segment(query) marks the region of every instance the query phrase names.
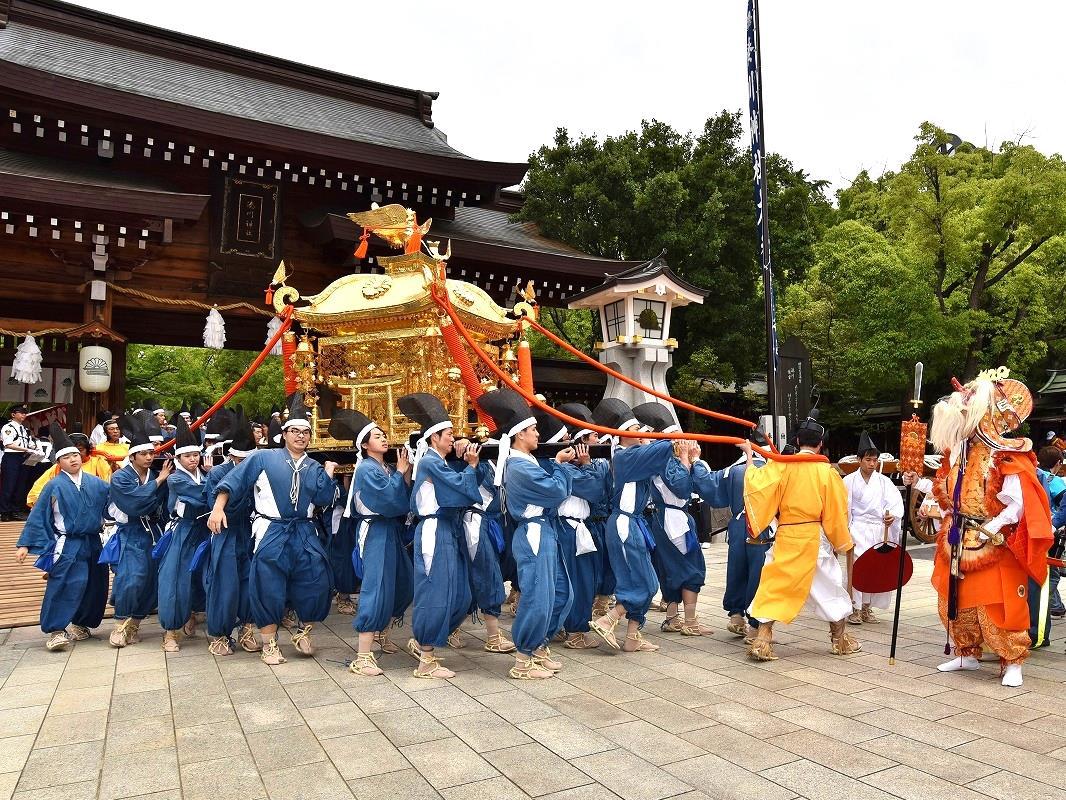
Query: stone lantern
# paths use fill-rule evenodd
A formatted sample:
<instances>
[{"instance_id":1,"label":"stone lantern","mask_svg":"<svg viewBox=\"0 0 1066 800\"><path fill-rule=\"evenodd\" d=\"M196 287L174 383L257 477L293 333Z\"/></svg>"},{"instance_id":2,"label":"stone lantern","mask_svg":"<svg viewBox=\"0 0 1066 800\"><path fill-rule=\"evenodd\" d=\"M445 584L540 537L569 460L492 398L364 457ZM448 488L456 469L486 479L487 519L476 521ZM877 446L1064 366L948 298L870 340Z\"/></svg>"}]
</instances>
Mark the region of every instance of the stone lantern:
<instances>
[{"instance_id":1,"label":"stone lantern","mask_svg":"<svg viewBox=\"0 0 1066 800\"><path fill-rule=\"evenodd\" d=\"M678 342L669 335L672 310L690 303L702 303L708 293L682 280L668 267L664 253L650 260L609 277L602 283L568 299L568 308L589 308L599 313L601 341L595 343L601 363L643 385L667 394L666 373L672 365L672 354ZM609 375L604 397L620 398L631 406L655 399L647 393L630 386Z\"/></svg>"}]
</instances>

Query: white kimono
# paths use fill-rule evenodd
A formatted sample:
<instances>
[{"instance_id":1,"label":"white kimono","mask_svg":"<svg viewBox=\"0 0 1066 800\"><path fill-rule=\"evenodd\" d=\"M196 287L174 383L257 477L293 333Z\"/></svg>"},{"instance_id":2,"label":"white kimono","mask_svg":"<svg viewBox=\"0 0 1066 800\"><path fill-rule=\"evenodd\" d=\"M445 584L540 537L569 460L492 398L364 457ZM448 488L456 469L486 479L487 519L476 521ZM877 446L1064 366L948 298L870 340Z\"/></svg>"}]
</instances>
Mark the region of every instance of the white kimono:
<instances>
[{"instance_id":1,"label":"white kimono","mask_svg":"<svg viewBox=\"0 0 1066 800\"><path fill-rule=\"evenodd\" d=\"M886 512L896 519L889 528L889 541L898 544L901 538L902 518L904 511L903 499L899 490L887 476L875 471L868 481L864 480L861 471L857 470L844 478L844 484L848 491L849 526L855 546L856 560L868 549L883 543L885 530L883 519ZM867 604L880 609L888 609L892 603L894 592L862 593L853 589L853 599L856 606Z\"/></svg>"}]
</instances>

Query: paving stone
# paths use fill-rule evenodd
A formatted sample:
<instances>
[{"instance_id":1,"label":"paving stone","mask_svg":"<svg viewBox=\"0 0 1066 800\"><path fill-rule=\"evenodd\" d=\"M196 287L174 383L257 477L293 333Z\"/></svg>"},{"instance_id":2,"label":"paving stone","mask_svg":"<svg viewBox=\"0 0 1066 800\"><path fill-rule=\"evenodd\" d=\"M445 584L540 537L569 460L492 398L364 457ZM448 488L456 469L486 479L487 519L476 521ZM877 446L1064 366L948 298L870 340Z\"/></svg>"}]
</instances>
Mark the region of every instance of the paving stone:
<instances>
[{"instance_id":1,"label":"paving stone","mask_svg":"<svg viewBox=\"0 0 1066 800\"><path fill-rule=\"evenodd\" d=\"M848 700L871 703L876 706L893 709L920 718L935 721L959 713L959 709L937 701L937 695L924 698L882 687L878 687L849 696ZM866 708L852 714L845 711L836 712L850 716L876 709Z\"/></svg>"},{"instance_id":2,"label":"paving stone","mask_svg":"<svg viewBox=\"0 0 1066 800\"><path fill-rule=\"evenodd\" d=\"M20 665L14 669L5 681L5 686L19 686L46 683L58 684L65 668L65 659L60 663L26 663L25 657Z\"/></svg>"},{"instance_id":3,"label":"paving stone","mask_svg":"<svg viewBox=\"0 0 1066 800\"><path fill-rule=\"evenodd\" d=\"M437 719L472 714L483 711L484 707L476 700L470 697L454 686L445 685L438 688L412 692L411 696L416 702Z\"/></svg>"},{"instance_id":4,"label":"paving stone","mask_svg":"<svg viewBox=\"0 0 1066 800\"><path fill-rule=\"evenodd\" d=\"M593 677L573 679L567 675L567 682L573 686L610 703L617 704L646 698L650 695L640 688L618 678L608 675L602 675Z\"/></svg>"},{"instance_id":5,"label":"paving stone","mask_svg":"<svg viewBox=\"0 0 1066 800\"><path fill-rule=\"evenodd\" d=\"M702 755L707 751L688 740L678 737L642 720L599 729L604 736L634 754L655 765L660 765Z\"/></svg>"},{"instance_id":6,"label":"paving stone","mask_svg":"<svg viewBox=\"0 0 1066 800\"><path fill-rule=\"evenodd\" d=\"M172 717L168 713L143 719L114 722L108 725L105 752L107 756L138 753L142 751L175 747L175 737Z\"/></svg>"},{"instance_id":7,"label":"paving stone","mask_svg":"<svg viewBox=\"0 0 1066 800\"><path fill-rule=\"evenodd\" d=\"M783 673L787 677L831 691L844 694L850 694L871 688L870 684L862 680L860 674L859 679L842 675L829 671L812 667L804 667L797 669L793 669Z\"/></svg>"},{"instance_id":8,"label":"paving stone","mask_svg":"<svg viewBox=\"0 0 1066 800\"><path fill-rule=\"evenodd\" d=\"M659 680L642 683L641 688L650 693L672 703L689 709L717 702L719 697L708 689L702 689L674 678L664 678Z\"/></svg>"},{"instance_id":9,"label":"paving stone","mask_svg":"<svg viewBox=\"0 0 1066 800\"><path fill-rule=\"evenodd\" d=\"M503 776L477 781L446 789L442 789L440 795L449 800L528 800L530 796L525 793L509 780Z\"/></svg>"},{"instance_id":10,"label":"paving stone","mask_svg":"<svg viewBox=\"0 0 1066 800\"><path fill-rule=\"evenodd\" d=\"M704 715L657 697L650 697L642 700L619 704L619 708L670 733L678 734L716 726L720 723Z\"/></svg>"},{"instance_id":11,"label":"paving stone","mask_svg":"<svg viewBox=\"0 0 1066 800\"><path fill-rule=\"evenodd\" d=\"M541 796L540 800L620 800L619 796L599 784L589 784L584 786L577 787ZM684 795L678 795L677 797L684 797Z\"/></svg>"},{"instance_id":12,"label":"paving stone","mask_svg":"<svg viewBox=\"0 0 1066 800\"><path fill-rule=\"evenodd\" d=\"M709 754L667 765L663 769L692 787L698 787L717 796L733 798L772 800L785 800L791 797L792 793L731 761L712 754Z\"/></svg>"},{"instance_id":13,"label":"paving stone","mask_svg":"<svg viewBox=\"0 0 1066 800\"><path fill-rule=\"evenodd\" d=\"M184 764L180 767L183 800L254 800L267 796L254 761L249 756L230 756L230 757Z\"/></svg>"},{"instance_id":14,"label":"paving stone","mask_svg":"<svg viewBox=\"0 0 1066 800\"><path fill-rule=\"evenodd\" d=\"M967 757L980 763L989 765L1040 781L1046 781L1048 777L1061 775L1063 768L1062 761L1052 756L1033 752L994 740L981 738L953 748L950 752Z\"/></svg>"},{"instance_id":15,"label":"paving stone","mask_svg":"<svg viewBox=\"0 0 1066 800\"><path fill-rule=\"evenodd\" d=\"M492 765L522 790L533 797L591 783L593 779L584 771L576 768L537 742L494 751L488 754Z\"/></svg>"},{"instance_id":16,"label":"paving stone","mask_svg":"<svg viewBox=\"0 0 1066 800\"><path fill-rule=\"evenodd\" d=\"M969 789L907 766L898 766L861 779L869 784L877 786L905 800L985 800L984 796Z\"/></svg>"},{"instance_id":17,"label":"paving stone","mask_svg":"<svg viewBox=\"0 0 1066 800\"><path fill-rule=\"evenodd\" d=\"M37 749L30 751L17 786L17 792L83 782L85 776L98 774L103 762L103 741L96 741L73 744L54 748ZM2 740L5 747L15 740ZM19 740L16 747L24 747L23 743ZM62 768L57 770L57 764L62 764Z\"/></svg>"},{"instance_id":18,"label":"paving stone","mask_svg":"<svg viewBox=\"0 0 1066 800\"><path fill-rule=\"evenodd\" d=\"M797 725L847 743L856 743L884 735L887 731L851 718L817 708L807 707L775 712L773 716L789 721Z\"/></svg>"},{"instance_id":19,"label":"paving stone","mask_svg":"<svg viewBox=\"0 0 1066 800\"><path fill-rule=\"evenodd\" d=\"M530 697L522 692L513 689L508 691L483 695L478 698L480 703L515 724L541 719L559 714L558 710L544 702Z\"/></svg>"},{"instance_id":20,"label":"paving stone","mask_svg":"<svg viewBox=\"0 0 1066 800\"><path fill-rule=\"evenodd\" d=\"M180 728L220 722L231 722L237 720L235 708L228 698L211 695L203 698L194 697L173 705L173 714L175 727Z\"/></svg>"},{"instance_id":21,"label":"paving stone","mask_svg":"<svg viewBox=\"0 0 1066 800\"><path fill-rule=\"evenodd\" d=\"M354 796L344 780L333 766L327 763L319 763L288 768L262 774L262 780L271 800L351 800Z\"/></svg>"},{"instance_id":22,"label":"paving stone","mask_svg":"<svg viewBox=\"0 0 1066 800\"><path fill-rule=\"evenodd\" d=\"M964 778L981 777L997 772L996 767L967 758L955 752L913 740L896 734L861 743L859 747L889 758L901 764L915 768L950 781L964 782Z\"/></svg>"},{"instance_id":23,"label":"paving stone","mask_svg":"<svg viewBox=\"0 0 1066 800\"><path fill-rule=\"evenodd\" d=\"M152 690L167 688L169 677L167 669L152 669L116 675L113 684L113 692L116 696Z\"/></svg>"},{"instance_id":24,"label":"paving stone","mask_svg":"<svg viewBox=\"0 0 1066 800\"><path fill-rule=\"evenodd\" d=\"M19 772L14 771L0 774L0 800L10 800L19 778Z\"/></svg>"},{"instance_id":25,"label":"paving stone","mask_svg":"<svg viewBox=\"0 0 1066 800\"><path fill-rule=\"evenodd\" d=\"M478 780L494 777L500 773L489 762L456 737L404 746L400 751L411 764L434 788L439 790Z\"/></svg>"},{"instance_id":26,"label":"paving stone","mask_svg":"<svg viewBox=\"0 0 1066 800\"><path fill-rule=\"evenodd\" d=\"M112 697L112 691L110 686L83 689L67 690L56 690L49 708L49 715L54 716L92 711L108 710L110 706Z\"/></svg>"},{"instance_id":27,"label":"paving stone","mask_svg":"<svg viewBox=\"0 0 1066 800\"><path fill-rule=\"evenodd\" d=\"M519 724L519 728L535 740L563 758L570 759L616 748L618 745L593 730L571 718L561 715Z\"/></svg>"},{"instance_id":28,"label":"paving stone","mask_svg":"<svg viewBox=\"0 0 1066 800\"><path fill-rule=\"evenodd\" d=\"M516 726L491 711L483 710L477 713L453 717L443 718L442 723L476 752L480 753L491 750L527 743L532 740Z\"/></svg>"},{"instance_id":29,"label":"paving stone","mask_svg":"<svg viewBox=\"0 0 1066 800\"><path fill-rule=\"evenodd\" d=\"M164 689L122 696L122 702L111 705L109 718L110 722L124 721L147 718L163 713L171 713L171 703L168 689ZM175 709L175 720L179 714Z\"/></svg>"},{"instance_id":30,"label":"paving stone","mask_svg":"<svg viewBox=\"0 0 1066 800\"><path fill-rule=\"evenodd\" d=\"M296 707L301 710L319 706L323 706L348 702L349 698L341 688L331 679L325 679L285 684L283 688Z\"/></svg>"},{"instance_id":31,"label":"paving stone","mask_svg":"<svg viewBox=\"0 0 1066 800\"><path fill-rule=\"evenodd\" d=\"M77 689L111 685L115 677L115 669L113 665L104 667L97 667L89 669L69 669L65 671L59 683L57 688L65 690L70 689Z\"/></svg>"},{"instance_id":32,"label":"paving stone","mask_svg":"<svg viewBox=\"0 0 1066 800\"><path fill-rule=\"evenodd\" d=\"M695 709L698 713L723 724L753 735L762 736L772 736L797 730L797 725L784 718L747 708L739 703L725 702Z\"/></svg>"},{"instance_id":33,"label":"paving stone","mask_svg":"<svg viewBox=\"0 0 1066 800\"><path fill-rule=\"evenodd\" d=\"M1008 722L1020 724L1028 723L1041 719L1049 709L1046 696L1041 696L1045 705L1044 713L1035 709L958 690L948 690L935 696L936 701L949 705L958 710L967 710ZM1059 718L1051 723L1050 731L1066 731L1066 719Z\"/></svg>"},{"instance_id":34,"label":"paving stone","mask_svg":"<svg viewBox=\"0 0 1066 800\"><path fill-rule=\"evenodd\" d=\"M4 685L0 690L0 710L5 710L38 706L48 706L51 701L56 690L55 686L49 683L42 684L32 684L17 686L10 686Z\"/></svg>"},{"instance_id":35,"label":"paving stone","mask_svg":"<svg viewBox=\"0 0 1066 800\"><path fill-rule=\"evenodd\" d=\"M453 736L452 732L421 707L416 707L392 712L385 712L369 715L369 720L397 747L420 743Z\"/></svg>"},{"instance_id":36,"label":"paving stone","mask_svg":"<svg viewBox=\"0 0 1066 800\"><path fill-rule=\"evenodd\" d=\"M14 800L96 800L99 784L98 778L94 776L91 780L70 784L17 792L12 796Z\"/></svg>"},{"instance_id":37,"label":"paving stone","mask_svg":"<svg viewBox=\"0 0 1066 800\"><path fill-rule=\"evenodd\" d=\"M315 736L309 728L303 725L263 732L248 734L246 738L259 771L266 772L282 768L314 763L326 760L326 755Z\"/></svg>"},{"instance_id":38,"label":"paving stone","mask_svg":"<svg viewBox=\"0 0 1066 800\"><path fill-rule=\"evenodd\" d=\"M807 760L799 760L784 765L763 770L760 775L772 781L778 791L786 792L789 798L794 792L809 800L840 800L845 797L849 800L897 800L892 795L821 765Z\"/></svg>"},{"instance_id":39,"label":"paving stone","mask_svg":"<svg viewBox=\"0 0 1066 800\"><path fill-rule=\"evenodd\" d=\"M802 730L769 739L769 743L808 760L852 777L861 777L894 766L895 762L876 754L876 747L871 747L868 751L810 730ZM868 742L873 743L882 741L882 737Z\"/></svg>"},{"instance_id":40,"label":"paving stone","mask_svg":"<svg viewBox=\"0 0 1066 800\"><path fill-rule=\"evenodd\" d=\"M47 716L44 720L37 737L36 748L44 748L76 743L103 740L107 726L108 710L100 710L57 716Z\"/></svg>"},{"instance_id":41,"label":"paving stone","mask_svg":"<svg viewBox=\"0 0 1066 800\"><path fill-rule=\"evenodd\" d=\"M381 732L369 732L340 738L328 739L321 743L341 777L347 780L396 771L407 767L408 763L401 754Z\"/></svg>"},{"instance_id":42,"label":"paving stone","mask_svg":"<svg viewBox=\"0 0 1066 800\"><path fill-rule=\"evenodd\" d=\"M962 736L973 734L972 738L985 737L1026 750L1039 753L1046 753L1066 745L1066 740L1061 736L1046 732L1037 733L1032 729L971 712L965 712L943 720L945 724L960 730Z\"/></svg>"},{"instance_id":43,"label":"paving stone","mask_svg":"<svg viewBox=\"0 0 1066 800\"><path fill-rule=\"evenodd\" d=\"M1061 788L1008 772L1000 771L967 784L967 788L972 789L1000 800L1066 800L1066 792ZM1058 776L1048 776L1049 781L1056 781Z\"/></svg>"},{"instance_id":44,"label":"paving stone","mask_svg":"<svg viewBox=\"0 0 1066 800\"><path fill-rule=\"evenodd\" d=\"M574 719L590 728L597 728L636 720L633 715L605 701L589 695L580 694L578 695L551 699L546 702L558 712Z\"/></svg>"},{"instance_id":45,"label":"paving stone","mask_svg":"<svg viewBox=\"0 0 1066 800\"><path fill-rule=\"evenodd\" d=\"M395 686L379 681L369 681L364 677L351 675L347 678L342 676L338 680L345 692L359 707L366 714L409 708L417 705L410 696ZM352 686L345 683L349 678L358 682Z\"/></svg>"},{"instance_id":46,"label":"paving stone","mask_svg":"<svg viewBox=\"0 0 1066 800\"><path fill-rule=\"evenodd\" d=\"M651 764L626 750L616 750L576 759L574 764L598 782L625 800L657 800L690 791L695 784L678 779L672 767L667 771ZM689 759L686 763L691 763L699 759Z\"/></svg>"},{"instance_id":47,"label":"paving stone","mask_svg":"<svg viewBox=\"0 0 1066 800\"><path fill-rule=\"evenodd\" d=\"M345 701L340 703L301 709L301 714L307 724L318 739L325 739L372 731L377 729L367 716L345 695Z\"/></svg>"},{"instance_id":48,"label":"paving stone","mask_svg":"<svg viewBox=\"0 0 1066 800\"><path fill-rule=\"evenodd\" d=\"M272 702L264 701L244 703L232 706L246 734L303 724L303 719L297 709L286 697L283 702L277 701Z\"/></svg>"},{"instance_id":49,"label":"paving stone","mask_svg":"<svg viewBox=\"0 0 1066 800\"><path fill-rule=\"evenodd\" d=\"M139 753L135 758L124 755L106 757L103 766L99 796L101 800L111 800L181 788L177 759L176 749L160 749Z\"/></svg>"},{"instance_id":50,"label":"paving stone","mask_svg":"<svg viewBox=\"0 0 1066 800\"><path fill-rule=\"evenodd\" d=\"M413 768L348 781L348 786L358 800L380 800L384 798L401 798L405 800L435 800L442 796ZM466 785L474 787L483 782L476 782ZM478 795L472 792L468 797L475 797ZM507 796L505 792L500 792L503 797ZM492 780L505 780L499 777Z\"/></svg>"},{"instance_id":51,"label":"paving stone","mask_svg":"<svg viewBox=\"0 0 1066 800\"><path fill-rule=\"evenodd\" d=\"M219 722L181 728L176 730L176 738L179 763L184 764L231 756L242 756L248 754L249 748L243 731L236 719L225 722Z\"/></svg>"},{"instance_id":52,"label":"paving stone","mask_svg":"<svg viewBox=\"0 0 1066 800\"><path fill-rule=\"evenodd\" d=\"M703 729L680 734L680 738L697 746L706 752L720 756L724 759L736 762L739 754L743 754L742 763L750 765L759 765L760 769L787 763L799 759L797 755L760 738L750 735L724 725L719 725L711 729Z\"/></svg>"},{"instance_id":53,"label":"paving stone","mask_svg":"<svg viewBox=\"0 0 1066 800\"><path fill-rule=\"evenodd\" d=\"M19 773L27 763L36 738L35 733L18 736L11 736L0 740L0 773L14 772L17 778Z\"/></svg>"},{"instance_id":54,"label":"paving stone","mask_svg":"<svg viewBox=\"0 0 1066 800\"><path fill-rule=\"evenodd\" d=\"M40 728L48 710L48 705L35 705L26 707L16 707L0 710L0 738L30 734L36 734Z\"/></svg>"}]
</instances>

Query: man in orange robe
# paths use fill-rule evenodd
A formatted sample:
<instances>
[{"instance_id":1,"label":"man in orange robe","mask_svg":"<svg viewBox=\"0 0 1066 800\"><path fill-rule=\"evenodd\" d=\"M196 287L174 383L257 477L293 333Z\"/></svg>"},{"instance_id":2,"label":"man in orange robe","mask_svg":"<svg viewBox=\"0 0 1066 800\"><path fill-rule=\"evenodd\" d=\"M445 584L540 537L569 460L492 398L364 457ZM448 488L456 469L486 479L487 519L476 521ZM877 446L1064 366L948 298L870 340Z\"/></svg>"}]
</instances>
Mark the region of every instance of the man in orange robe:
<instances>
[{"instance_id":1,"label":"man in orange robe","mask_svg":"<svg viewBox=\"0 0 1066 800\"><path fill-rule=\"evenodd\" d=\"M1022 383L1008 379L1006 369L986 371L964 386L955 381L956 392L936 404L931 429L931 440L944 459L934 480L920 479L913 473L904 474L904 482L933 495L942 512L932 583L938 591L940 616L954 645L955 658L938 666L939 671L977 670L984 644L1000 656L1003 686L1022 686L1022 665L1029 651L1028 577L1041 584L1047 577L1047 551L1053 539L1049 502L1036 474L1031 440L1004 436L1019 427L1032 410L1032 396Z\"/></svg>"},{"instance_id":2,"label":"man in orange robe","mask_svg":"<svg viewBox=\"0 0 1066 800\"><path fill-rule=\"evenodd\" d=\"M848 525L848 494L839 475L824 456L817 460L793 462L770 461L760 469L748 469L745 474L744 504L749 531L764 531L776 518L777 528L773 545L766 555L758 589L748 613L760 622L757 634L750 644L749 656L760 661L776 660L772 647L772 626L775 621L790 622L805 608L830 625L831 654L845 655L860 651L862 646L846 632L844 619L852 612L851 594L844 584L837 554L851 552L853 544ZM821 455L826 430L814 420L809 419L796 431L801 454ZM751 457L750 443L738 446Z\"/></svg>"}]
</instances>

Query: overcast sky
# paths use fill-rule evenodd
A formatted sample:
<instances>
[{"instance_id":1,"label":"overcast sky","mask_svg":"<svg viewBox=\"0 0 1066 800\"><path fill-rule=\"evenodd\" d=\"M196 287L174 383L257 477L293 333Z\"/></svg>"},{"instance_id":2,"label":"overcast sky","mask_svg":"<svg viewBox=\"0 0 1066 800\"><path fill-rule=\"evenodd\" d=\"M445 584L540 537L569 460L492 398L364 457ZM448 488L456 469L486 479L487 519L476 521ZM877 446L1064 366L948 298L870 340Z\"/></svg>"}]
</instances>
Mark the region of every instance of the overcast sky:
<instances>
[{"instance_id":1,"label":"overcast sky","mask_svg":"<svg viewBox=\"0 0 1066 800\"><path fill-rule=\"evenodd\" d=\"M486 160L523 161L562 125L573 133L618 134L653 116L683 131L700 130L704 119L722 109L739 110L746 104L745 39L746 0L687 2L459 0L455 2L408 0L369 3L350 0L145 2L141 0L82 0L81 5L163 27L378 81L440 92L433 118L457 149ZM1066 150L1066 111L1063 103L1066 3L1026 0L1011 2L908 0L761 0L765 130L768 148L783 154L812 176L845 187L862 167L877 175L908 158L919 123L928 119L979 145L1021 137L1047 153Z\"/></svg>"}]
</instances>

